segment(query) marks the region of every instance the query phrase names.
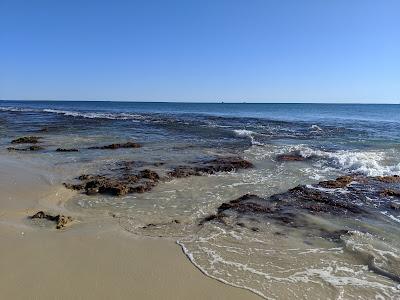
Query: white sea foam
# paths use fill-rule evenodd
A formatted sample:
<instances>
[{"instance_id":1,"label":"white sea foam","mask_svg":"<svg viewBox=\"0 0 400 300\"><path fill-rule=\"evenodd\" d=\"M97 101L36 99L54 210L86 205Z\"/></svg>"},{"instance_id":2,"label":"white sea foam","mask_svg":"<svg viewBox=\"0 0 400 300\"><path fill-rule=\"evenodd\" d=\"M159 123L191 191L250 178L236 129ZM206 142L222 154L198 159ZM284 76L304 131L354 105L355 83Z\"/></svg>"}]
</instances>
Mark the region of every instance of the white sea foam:
<instances>
[{"instance_id":1,"label":"white sea foam","mask_svg":"<svg viewBox=\"0 0 400 300\"><path fill-rule=\"evenodd\" d=\"M315 156L323 159L329 162L334 167L348 172L361 173L368 176L379 176L400 174L400 163L390 165L386 165L385 162L386 157L385 152L381 151L358 151L360 152L343 150L332 152L319 150L315 150L305 147L300 150L300 154L305 157L310 157Z\"/></svg>"},{"instance_id":2,"label":"white sea foam","mask_svg":"<svg viewBox=\"0 0 400 300\"><path fill-rule=\"evenodd\" d=\"M319 132L323 131L323 129L317 125L315 124L314 124L309 128L313 131L311 132Z\"/></svg>"},{"instance_id":3,"label":"white sea foam","mask_svg":"<svg viewBox=\"0 0 400 300\"><path fill-rule=\"evenodd\" d=\"M37 112L50 113L68 116L74 117L78 117L94 119L98 118L99 119L105 119L126 120L143 120L147 117L139 114L127 113L112 113L90 112L74 111L54 109L36 109L28 108L6 107L0 107L0 111L17 112Z\"/></svg>"},{"instance_id":4,"label":"white sea foam","mask_svg":"<svg viewBox=\"0 0 400 300\"><path fill-rule=\"evenodd\" d=\"M233 131L237 136L242 137L246 137L250 138L252 145L260 146L264 145L263 144L255 140L254 136L258 134L257 133L253 131L242 129L236 129L238 130L233 130Z\"/></svg>"}]
</instances>

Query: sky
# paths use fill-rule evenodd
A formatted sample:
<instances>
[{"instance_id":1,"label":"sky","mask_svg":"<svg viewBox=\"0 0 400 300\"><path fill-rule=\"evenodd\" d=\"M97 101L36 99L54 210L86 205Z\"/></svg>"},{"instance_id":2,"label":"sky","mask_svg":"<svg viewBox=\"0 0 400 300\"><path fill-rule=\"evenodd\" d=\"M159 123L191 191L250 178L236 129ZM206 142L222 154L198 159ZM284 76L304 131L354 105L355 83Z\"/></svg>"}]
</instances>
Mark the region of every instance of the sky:
<instances>
[{"instance_id":1,"label":"sky","mask_svg":"<svg viewBox=\"0 0 400 300\"><path fill-rule=\"evenodd\" d=\"M400 103L400 0L157 0L128 1L116 0L103 1L77 0L0 0L0 99L37 100L82 100L220 102L323 102Z\"/></svg>"}]
</instances>

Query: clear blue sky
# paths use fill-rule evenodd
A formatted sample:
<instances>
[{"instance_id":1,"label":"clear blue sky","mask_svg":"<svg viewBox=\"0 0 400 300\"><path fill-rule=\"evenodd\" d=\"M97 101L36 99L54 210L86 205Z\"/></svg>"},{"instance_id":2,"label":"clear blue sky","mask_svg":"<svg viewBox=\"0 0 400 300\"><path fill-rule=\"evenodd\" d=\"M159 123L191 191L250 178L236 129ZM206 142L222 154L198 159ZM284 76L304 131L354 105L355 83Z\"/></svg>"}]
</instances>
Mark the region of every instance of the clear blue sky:
<instances>
[{"instance_id":1,"label":"clear blue sky","mask_svg":"<svg viewBox=\"0 0 400 300\"><path fill-rule=\"evenodd\" d=\"M400 0L157 0L128 1L42 0L0 0L0 99L62 99L87 100L179 101L319 102L400 102Z\"/></svg>"}]
</instances>

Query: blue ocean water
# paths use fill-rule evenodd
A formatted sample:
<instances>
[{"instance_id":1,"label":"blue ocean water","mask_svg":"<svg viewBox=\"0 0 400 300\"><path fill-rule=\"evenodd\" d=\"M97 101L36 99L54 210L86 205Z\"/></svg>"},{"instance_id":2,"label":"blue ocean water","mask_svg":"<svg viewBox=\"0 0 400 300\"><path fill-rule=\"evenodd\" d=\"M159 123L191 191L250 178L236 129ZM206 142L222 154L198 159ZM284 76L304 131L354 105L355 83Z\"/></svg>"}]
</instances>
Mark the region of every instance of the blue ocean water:
<instances>
[{"instance_id":1,"label":"blue ocean water","mask_svg":"<svg viewBox=\"0 0 400 300\"><path fill-rule=\"evenodd\" d=\"M253 194L265 197L284 192L298 185L306 185L348 174L367 176L400 175L400 105L304 104L156 103L125 102L10 101L0 101L0 156L29 162L55 175L49 181L56 185L75 180L81 174L111 174L125 170L120 166L127 162L139 168L155 169L162 177L176 166L185 165L222 156L240 156L253 163L255 168L240 171L162 181L149 192L118 197L78 194L70 201L68 208L74 213L95 218L102 216L118 216L118 224L125 230L141 235L160 236L177 239L190 260L206 274L223 282L248 289L268 299L272 295L277 299L338 299L345 295L350 299L399 299L398 272L400 264L399 223L398 199L390 198L394 206L389 210L380 210L354 219L328 214L321 218L316 215L304 215L310 224L321 226L330 232L342 229L351 232L331 242L314 234L306 227L286 227L251 218L246 221L259 230L249 230L234 223L211 222L200 228L199 220L216 212L220 205L246 194ZM13 138L30 135L40 137L40 149L36 151L23 151L25 146L12 144ZM103 150L90 147L136 141L143 147L132 149ZM277 159L278 155L287 153L299 155L305 160L281 162ZM330 192L346 195L351 200L350 190L334 189ZM58 148L77 148L79 152L56 152ZM371 261L381 269L376 273L369 271ZM372 203L383 200L379 199L365 199ZM19 148L8 151L9 146Z\"/></svg>"}]
</instances>

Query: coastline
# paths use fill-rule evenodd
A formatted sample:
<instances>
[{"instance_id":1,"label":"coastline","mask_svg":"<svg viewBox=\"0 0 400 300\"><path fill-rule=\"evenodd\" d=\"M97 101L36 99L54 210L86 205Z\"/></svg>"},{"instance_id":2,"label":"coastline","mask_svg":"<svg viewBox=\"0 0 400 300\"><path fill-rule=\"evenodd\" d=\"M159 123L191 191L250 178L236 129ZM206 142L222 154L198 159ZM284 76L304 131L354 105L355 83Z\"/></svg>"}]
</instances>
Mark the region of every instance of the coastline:
<instances>
[{"instance_id":1,"label":"coastline","mask_svg":"<svg viewBox=\"0 0 400 300\"><path fill-rule=\"evenodd\" d=\"M44 299L108 299L112 297L119 299L206 299L260 299L258 296L246 290L233 287L212 279L204 275L187 259L179 246L173 240L138 237L123 230L113 218L97 219L86 219L67 209L64 205L74 193L63 188L57 181L50 180L32 167L9 157L0 156L0 230L0 287L3 297L10 299L24 299L30 297ZM66 229L60 230L32 225L26 217L39 210L68 214L80 220Z\"/></svg>"}]
</instances>

